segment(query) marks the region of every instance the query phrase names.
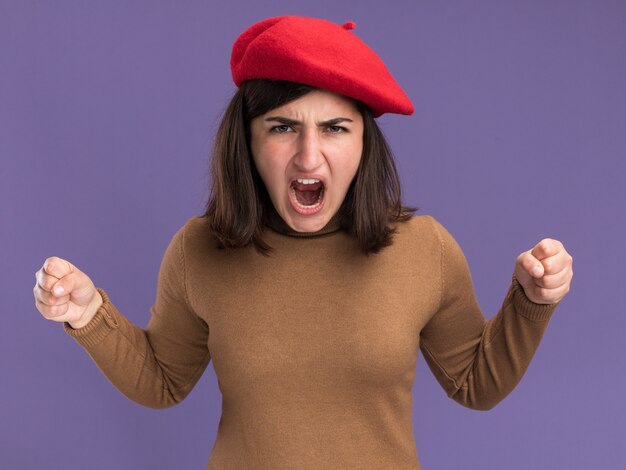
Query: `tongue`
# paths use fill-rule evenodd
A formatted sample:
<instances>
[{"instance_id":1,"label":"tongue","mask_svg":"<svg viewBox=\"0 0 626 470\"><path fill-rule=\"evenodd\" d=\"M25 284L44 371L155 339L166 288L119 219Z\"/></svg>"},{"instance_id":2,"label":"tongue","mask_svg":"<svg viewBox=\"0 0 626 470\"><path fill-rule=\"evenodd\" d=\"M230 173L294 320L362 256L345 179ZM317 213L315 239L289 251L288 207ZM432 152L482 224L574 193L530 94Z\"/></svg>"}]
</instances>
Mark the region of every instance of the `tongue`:
<instances>
[{"instance_id":1,"label":"tongue","mask_svg":"<svg viewBox=\"0 0 626 470\"><path fill-rule=\"evenodd\" d=\"M314 205L318 202L320 193L321 190L314 191L302 191L295 188L295 193L297 201L302 205L309 206Z\"/></svg>"},{"instance_id":2,"label":"tongue","mask_svg":"<svg viewBox=\"0 0 626 470\"><path fill-rule=\"evenodd\" d=\"M308 206L315 205L319 201L320 193L324 185L321 182L313 184L304 184L296 182L293 185L297 201L302 205Z\"/></svg>"}]
</instances>

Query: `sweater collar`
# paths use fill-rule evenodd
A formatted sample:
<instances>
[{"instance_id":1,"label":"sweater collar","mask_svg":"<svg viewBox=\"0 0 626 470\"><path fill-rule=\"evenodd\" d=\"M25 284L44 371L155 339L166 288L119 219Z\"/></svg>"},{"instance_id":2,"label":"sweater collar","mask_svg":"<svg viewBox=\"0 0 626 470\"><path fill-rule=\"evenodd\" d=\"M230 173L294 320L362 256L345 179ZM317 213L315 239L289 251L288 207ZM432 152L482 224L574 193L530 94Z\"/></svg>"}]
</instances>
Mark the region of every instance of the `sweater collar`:
<instances>
[{"instance_id":1,"label":"sweater collar","mask_svg":"<svg viewBox=\"0 0 626 470\"><path fill-rule=\"evenodd\" d=\"M336 232L341 229L341 211L339 210L329 221L323 228L318 231L312 232L300 232L296 231L289 226L276 211L273 207L267 215L267 226L273 230L284 235L300 238L309 238L316 237Z\"/></svg>"}]
</instances>

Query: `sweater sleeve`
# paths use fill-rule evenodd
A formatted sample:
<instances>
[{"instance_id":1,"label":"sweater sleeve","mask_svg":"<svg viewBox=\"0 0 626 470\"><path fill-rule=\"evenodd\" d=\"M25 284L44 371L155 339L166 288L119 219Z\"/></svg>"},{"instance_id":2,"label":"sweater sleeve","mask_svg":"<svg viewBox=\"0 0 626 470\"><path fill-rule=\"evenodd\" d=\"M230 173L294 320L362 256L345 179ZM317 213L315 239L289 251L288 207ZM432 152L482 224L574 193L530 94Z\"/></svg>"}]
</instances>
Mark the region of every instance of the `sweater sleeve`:
<instances>
[{"instance_id":1,"label":"sweater sleeve","mask_svg":"<svg viewBox=\"0 0 626 470\"><path fill-rule=\"evenodd\" d=\"M439 308L421 332L420 348L433 374L449 396L460 404L473 409L486 410L492 408L509 394L522 378L538 346L552 314L558 304L537 304L529 300L514 275L501 307L495 316L486 322L476 299L468 265L465 257L456 241L440 223L432 218L438 233L441 245L440 256L441 290Z\"/></svg>"},{"instance_id":2,"label":"sweater sleeve","mask_svg":"<svg viewBox=\"0 0 626 470\"><path fill-rule=\"evenodd\" d=\"M156 301L150 309L151 317L145 330L131 323L116 307L103 289L97 288L103 299L103 304L89 323L76 331L68 323L64 324L65 331L71 336L87 351L98 367L115 387L129 398L145 406L159 408L173 406L187 396L206 368L210 360L208 345L208 326L192 309L188 300L185 282L184 231L183 226L173 237L162 259L157 284Z\"/></svg>"}]
</instances>

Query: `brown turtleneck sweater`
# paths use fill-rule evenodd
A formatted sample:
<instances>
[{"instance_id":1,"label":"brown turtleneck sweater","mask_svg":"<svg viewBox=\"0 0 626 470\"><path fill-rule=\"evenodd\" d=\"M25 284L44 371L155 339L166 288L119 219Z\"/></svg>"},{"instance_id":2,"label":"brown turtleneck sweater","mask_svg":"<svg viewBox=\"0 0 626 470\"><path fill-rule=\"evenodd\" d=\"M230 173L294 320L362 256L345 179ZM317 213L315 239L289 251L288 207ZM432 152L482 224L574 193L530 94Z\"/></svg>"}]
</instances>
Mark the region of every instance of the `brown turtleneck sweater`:
<instances>
[{"instance_id":1,"label":"brown turtleneck sweater","mask_svg":"<svg viewBox=\"0 0 626 470\"><path fill-rule=\"evenodd\" d=\"M412 391L418 350L422 351L431 371L449 396L463 405L488 410L505 397L522 378L557 304L541 305L529 301L514 277L498 314L486 322L477 303L465 257L453 237L432 216L416 216L399 226L392 245L375 255L363 256L353 238L339 228L337 216L320 232L304 234L294 232L275 218L264 239L275 249L269 257L258 254L252 247L234 250L216 250L205 218L193 217L173 236L162 261L151 319L145 330L130 323L99 287L104 303L89 324L75 331L65 323L65 330L83 346L111 382L125 395L146 407L165 408L185 398L212 359L222 396L222 417L206 469L420 469L412 429Z\"/></svg>"}]
</instances>

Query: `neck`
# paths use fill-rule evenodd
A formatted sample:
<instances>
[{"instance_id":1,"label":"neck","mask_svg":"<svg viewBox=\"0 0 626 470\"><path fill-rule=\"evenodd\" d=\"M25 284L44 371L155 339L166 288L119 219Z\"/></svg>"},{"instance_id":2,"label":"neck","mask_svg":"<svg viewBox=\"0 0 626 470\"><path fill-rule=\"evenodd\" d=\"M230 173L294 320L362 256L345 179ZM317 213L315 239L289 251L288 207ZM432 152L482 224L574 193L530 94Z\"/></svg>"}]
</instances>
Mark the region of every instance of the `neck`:
<instances>
[{"instance_id":1,"label":"neck","mask_svg":"<svg viewBox=\"0 0 626 470\"><path fill-rule=\"evenodd\" d=\"M310 232L299 232L290 227L282 218L273 207L268 212L266 225L273 230L279 233L290 236L304 238L311 237L315 237L332 233L339 231L341 228L341 210L338 210L324 227L318 231Z\"/></svg>"}]
</instances>

